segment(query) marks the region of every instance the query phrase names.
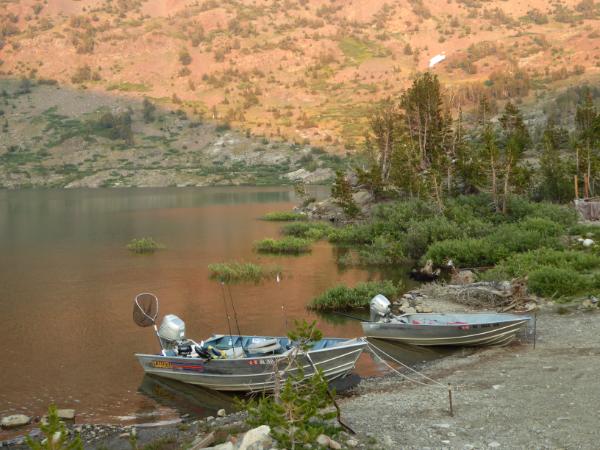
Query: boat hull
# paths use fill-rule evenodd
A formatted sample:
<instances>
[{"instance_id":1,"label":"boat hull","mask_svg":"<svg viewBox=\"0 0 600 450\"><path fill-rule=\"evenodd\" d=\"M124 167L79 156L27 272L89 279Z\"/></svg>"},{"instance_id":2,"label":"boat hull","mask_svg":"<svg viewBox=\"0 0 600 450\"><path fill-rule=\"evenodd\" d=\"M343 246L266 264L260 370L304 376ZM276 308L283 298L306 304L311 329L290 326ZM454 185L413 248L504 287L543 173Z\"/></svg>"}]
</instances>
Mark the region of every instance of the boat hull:
<instances>
[{"instance_id":1,"label":"boat hull","mask_svg":"<svg viewBox=\"0 0 600 450\"><path fill-rule=\"evenodd\" d=\"M412 345L423 346L472 346L505 345L512 341L528 322L528 317L489 323L467 323L443 325L435 325L389 322L361 322L366 337L401 342Z\"/></svg>"},{"instance_id":2,"label":"boat hull","mask_svg":"<svg viewBox=\"0 0 600 450\"><path fill-rule=\"evenodd\" d=\"M298 368L288 368L288 358L284 355L276 355L231 359L213 359L207 360L200 358L178 357L144 354L136 354L137 359L146 373L220 391L249 392L273 390L275 383L275 366L279 371L279 378L284 379L291 374L297 373ZM302 366L305 378L313 376L315 366L322 371L325 378L330 381L348 374L354 367L358 358L367 344L364 339L350 339L344 345L318 350L310 351L306 354L300 354L296 356L298 364Z\"/></svg>"}]
</instances>

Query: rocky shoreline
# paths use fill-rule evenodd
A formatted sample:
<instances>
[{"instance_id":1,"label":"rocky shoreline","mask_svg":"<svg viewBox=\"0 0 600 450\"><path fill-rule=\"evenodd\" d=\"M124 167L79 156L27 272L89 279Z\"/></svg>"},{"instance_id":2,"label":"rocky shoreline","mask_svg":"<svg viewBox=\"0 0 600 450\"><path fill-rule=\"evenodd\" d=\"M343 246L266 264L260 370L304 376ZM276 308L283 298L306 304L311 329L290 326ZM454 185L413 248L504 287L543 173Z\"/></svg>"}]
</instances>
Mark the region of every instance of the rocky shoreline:
<instances>
[{"instance_id":1,"label":"rocky shoreline","mask_svg":"<svg viewBox=\"0 0 600 450\"><path fill-rule=\"evenodd\" d=\"M451 356L428 363L421 370L437 384L411 373L365 379L347 395L339 399L344 420L357 432L356 436L341 434L337 441L316 443L313 448L350 448L373 449L426 448L597 448L598 432L596 419L600 411L600 378L596 375L600 370L600 346L596 344L600 326L598 307L564 306L549 302L540 304L536 321L537 335L535 349L532 343L516 343L507 347L458 352ZM272 448L273 442L265 437L254 447L241 447L247 429L242 412L228 415L221 409L219 416L198 420L188 416L176 423L127 426L69 424L69 430L80 433L86 449L130 449L132 432L139 448L201 448L214 445L221 450ZM418 297L401 299L399 307L410 305L431 306L435 311L468 310L466 306L447 300L434 300L422 295ZM0 447L25 448L22 437L0 443ZM453 386L453 417L449 414L447 384Z\"/></svg>"}]
</instances>

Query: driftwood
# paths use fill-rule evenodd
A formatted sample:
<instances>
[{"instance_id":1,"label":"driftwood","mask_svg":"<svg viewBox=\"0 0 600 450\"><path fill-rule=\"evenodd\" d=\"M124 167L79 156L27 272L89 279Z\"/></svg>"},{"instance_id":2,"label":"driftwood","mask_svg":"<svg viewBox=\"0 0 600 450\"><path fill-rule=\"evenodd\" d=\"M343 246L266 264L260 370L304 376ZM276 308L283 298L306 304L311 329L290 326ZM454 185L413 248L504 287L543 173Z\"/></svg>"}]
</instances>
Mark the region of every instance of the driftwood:
<instances>
[{"instance_id":1,"label":"driftwood","mask_svg":"<svg viewBox=\"0 0 600 450\"><path fill-rule=\"evenodd\" d=\"M437 286L435 290L435 295L446 298L452 301L474 308L488 308L499 309L503 311L508 311L514 309L531 309L531 303L536 300L528 296L526 288L526 280L522 279L516 279L509 282L478 282L466 284L452 284L441 286Z\"/></svg>"},{"instance_id":2,"label":"driftwood","mask_svg":"<svg viewBox=\"0 0 600 450\"><path fill-rule=\"evenodd\" d=\"M215 433L211 431L208 435L201 439L193 442L191 448L190 446L190 450L198 450L206 448L213 444L215 440Z\"/></svg>"},{"instance_id":3,"label":"driftwood","mask_svg":"<svg viewBox=\"0 0 600 450\"><path fill-rule=\"evenodd\" d=\"M575 200L575 207L581 218L581 219L589 221L596 221L600 220L600 198L596 197L596 198L585 199L581 199Z\"/></svg>"}]
</instances>

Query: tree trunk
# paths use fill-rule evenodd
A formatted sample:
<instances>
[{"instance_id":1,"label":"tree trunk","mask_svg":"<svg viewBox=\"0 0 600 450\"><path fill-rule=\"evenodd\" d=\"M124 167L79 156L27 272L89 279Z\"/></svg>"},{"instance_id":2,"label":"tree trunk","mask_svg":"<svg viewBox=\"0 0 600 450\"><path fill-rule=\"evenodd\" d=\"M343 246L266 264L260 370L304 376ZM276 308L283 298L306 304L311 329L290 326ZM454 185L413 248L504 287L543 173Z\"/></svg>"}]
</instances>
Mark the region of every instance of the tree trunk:
<instances>
[{"instance_id":1,"label":"tree trunk","mask_svg":"<svg viewBox=\"0 0 600 450\"><path fill-rule=\"evenodd\" d=\"M502 213L505 214L507 213L507 202L509 186L509 180L511 169L511 163L508 163L506 170L506 173L504 183L503 203L502 204Z\"/></svg>"}]
</instances>

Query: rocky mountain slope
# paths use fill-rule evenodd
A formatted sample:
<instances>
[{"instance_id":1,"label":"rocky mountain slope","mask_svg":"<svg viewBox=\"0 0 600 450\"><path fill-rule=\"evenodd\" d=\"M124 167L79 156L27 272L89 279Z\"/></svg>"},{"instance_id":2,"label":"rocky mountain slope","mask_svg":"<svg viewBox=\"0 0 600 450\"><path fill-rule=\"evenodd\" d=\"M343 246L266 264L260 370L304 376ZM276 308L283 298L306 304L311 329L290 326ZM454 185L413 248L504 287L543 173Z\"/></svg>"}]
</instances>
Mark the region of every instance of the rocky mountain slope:
<instances>
[{"instance_id":1,"label":"rocky mountain slope","mask_svg":"<svg viewBox=\"0 0 600 450\"><path fill-rule=\"evenodd\" d=\"M7 82L24 78L43 84L39 92L52 92L56 101L45 109L37 108L40 95L34 93L31 103L39 115L53 106L68 108L60 99L85 98L85 102L112 108L132 101L139 106L144 97L166 111L184 111L191 122L199 121L226 124L256 138L323 147L328 151L340 154L360 148L371 108L379 99L400 94L418 71L427 70L431 58L442 54L446 59L432 68L450 92L451 106L468 114L483 96L500 103L508 98L531 105L553 98L558 90L600 80L600 3L596 0L503 0L269 0L91 0L73 1L7 0L0 3L0 75ZM18 128L19 118L5 108L3 118L10 128ZM5 147L22 143L2 136Z\"/></svg>"}]
</instances>

